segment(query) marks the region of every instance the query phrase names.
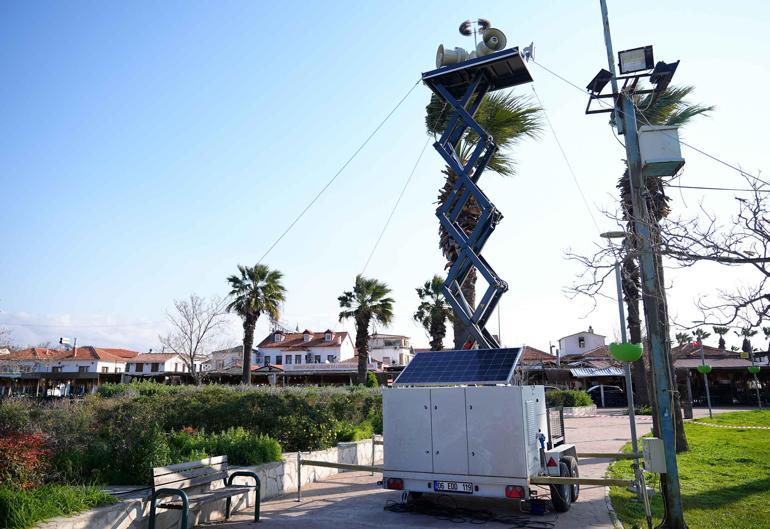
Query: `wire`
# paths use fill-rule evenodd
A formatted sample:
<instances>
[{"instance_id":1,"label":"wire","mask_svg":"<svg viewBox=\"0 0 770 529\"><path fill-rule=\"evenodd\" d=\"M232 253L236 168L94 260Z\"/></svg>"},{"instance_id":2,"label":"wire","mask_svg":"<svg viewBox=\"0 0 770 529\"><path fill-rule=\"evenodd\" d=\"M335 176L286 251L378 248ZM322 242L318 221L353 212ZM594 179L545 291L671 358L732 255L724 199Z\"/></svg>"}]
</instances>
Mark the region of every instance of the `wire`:
<instances>
[{"instance_id":1,"label":"wire","mask_svg":"<svg viewBox=\"0 0 770 529\"><path fill-rule=\"evenodd\" d=\"M272 244L262 256L259 260L258 264L262 262L278 244L289 232L345 169L369 142L381 128L402 104L413 91L420 82L419 78L398 102L395 106L374 129L333 176L321 189L299 214Z\"/></svg>"},{"instance_id":2,"label":"wire","mask_svg":"<svg viewBox=\"0 0 770 529\"><path fill-rule=\"evenodd\" d=\"M598 232L601 230L579 182L579 181L567 156L557 135L543 103L533 84L530 85L535 96L539 104L542 109L547 123L552 133L563 158L586 207L593 223Z\"/></svg>"},{"instance_id":3,"label":"wire","mask_svg":"<svg viewBox=\"0 0 770 529\"><path fill-rule=\"evenodd\" d=\"M430 136L423 146L406 181L403 186L391 211L371 251L361 272L361 276L364 274L375 252L397 209L404 194L412 179L426 149L431 139Z\"/></svg>"},{"instance_id":4,"label":"wire","mask_svg":"<svg viewBox=\"0 0 770 529\"><path fill-rule=\"evenodd\" d=\"M667 184L666 187L669 187L683 189L701 190L718 191L748 192L770 193L770 189L756 189L744 188L746 189L738 188L729 188L715 187L695 186L677 185Z\"/></svg>"},{"instance_id":5,"label":"wire","mask_svg":"<svg viewBox=\"0 0 770 529\"><path fill-rule=\"evenodd\" d=\"M711 154L680 139L679 140L680 143L701 154L744 175L749 176L767 185L770 185L770 183L761 179L757 176L749 173L732 164L721 159L717 156ZM586 90L572 82L550 69L541 64L535 60L531 61L552 75L580 91L581 93L586 94ZM646 121L648 125L652 125L647 119L636 104L634 101L635 108L640 111L640 113L644 121ZM612 106L600 99L596 99L600 104L609 108Z\"/></svg>"}]
</instances>

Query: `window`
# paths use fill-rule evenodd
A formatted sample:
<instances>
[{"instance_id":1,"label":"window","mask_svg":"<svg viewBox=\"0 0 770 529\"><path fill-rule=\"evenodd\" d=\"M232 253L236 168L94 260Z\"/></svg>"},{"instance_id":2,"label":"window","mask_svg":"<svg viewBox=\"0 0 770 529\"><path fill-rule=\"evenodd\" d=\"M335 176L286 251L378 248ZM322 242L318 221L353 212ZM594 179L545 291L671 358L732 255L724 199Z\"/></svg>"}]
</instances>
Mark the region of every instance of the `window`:
<instances>
[{"instance_id":1,"label":"window","mask_svg":"<svg viewBox=\"0 0 770 529\"><path fill-rule=\"evenodd\" d=\"M306 333L303 334L303 342L306 342L304 343L311 341L312 337L312 335L311 334L306 332Z\"/></svg>"},{"instance_id":2,"label":"window","mask_svg":"<svg viewBox=\"0 0 770 529\"><path fill-rule=\"evenodd\" d=\"M332 363L336 360L336 355L327 355L327 362Z\"/></svg>"},{"instance_id":3,"label":"window","mask_svg":"<svg viewBox=\"0 0 770 529\"><path fill-rule=\"evenodd\" d=\"M122 368L117 366L115 368L115 373L122 373Z\"/></svg>"},{"instance_id":4,"label":"window","mask_svg":"<svg viewBox=\"0 0 770 529\"><path fill-rule=\"evenodd\" d=\"M292 356L290 355L286 355L285 362L285 364L292 364Z\"/></svg>"},{"instance_id":5,"label":"window","mask_svg":"<svg viewBox=\"0 0 770 529\"><path fill-rule=\"evenodd\" d=\"M179 369L179 364L180 363L176 362L174 364L174 370L175 372L179 372L180 368Z\"/></svg>"},{"instance_id":6,"label":"window","mask_svg":"<svg viewBox=\"0 0 770 529\"><path fill-rule=\"evenodd\" d=\"M51 372L54 373L61 373L62 371L62 367L60 366L54 366L56 367L52 367Z\"/></svg>"},{"instance_id":7,"label":"window","mask_svg":"<svg viewBox=\"0 0 770 529\"><path fill-rule=\"evenodd\" d=\"M302 355L300 354L298 354L294 356L295 364L301 364L302 362Z\"/></svg>"},{"instance_id":8,"label":"window","mask_svg":"<svg viewBox=\"0 0 770 529\"><path fill-rule=\"evenodd\" d=\"M136 363L135 366L135 372L139 373L143 372L144 363Z\"/></svg>"},{"instance_id":9,"label":"window","mask_svg":"<svg viewBox=\"0 0 770 529\"><path fill-rule=\"evenodd\" d=\"M333 333L329 332L326 332L324 338L325 341L327 342L331 342L333 337Z\"/></svg>"},{"instance_id":10,"label":"window","mask_svg":"<svg viewBox=\"0 0 770 529\"><path fill-rule=\"evenodd\" d=\"M88 373L89 371L89 367L87 366L78 366L78 372L81 373Z\"/></svg>"},{"instance_id":11,"label":"window","mask_svg":"<svg viewBox=\"0 0 770 529\"><path fill-rule=\"evenodd\" d=\"M224 368L224 360L217 360L216 363L216 368L220 369Z\"/></svg>"},{"instance_id":12,"label":"window","mask_svg":"<svg viewBox=\"0 0 770 529\"><path fill-rule=\"evenodd\" d=\"M270 356L266 355L264 358L264 365L266 366L270 364Z\"/></svg>"},{"instance_id":13,"label":"window","mask_svg":"<svg viewBox=\"0 0 770 529\"><path fill-rule=\"evenodd\" d=\"M277 355L276 358L276 365L282 365L282 361L283 359L282 355Z\"/></svg>"},{"instance_id":14,"label":"window","mask_svg":"<svg viewBox=\"0 0 770 529\"><path fill-rule=\"evenodd\" d=\"M109 372L109 368L107 367L102 367L101 370L102 373L107 373Z\"/></svg>"},{"instance_id":15,"label":"window","mask_svg":"<svg viewBox=\"0 0 770 529\"><path fill-rule=\"evenodd\" d=\"M583 337L579 337L578 340L578 347L583 348L585 347L585 338Z\"/></svg>"},{"instance_id":16,"label":"window","mask_svg":"<svg viewBox=\"0 0 770 529\"><path fill-rule=\"evenodd\" d=\"M151 371L154 372L158 372L159 370L159 363L152 363L151 366Z\"/></svg>"},{"instance_id":17,"label":"window","mask_svg":"<svg viewBox=\"0 0 770 529\"><path fill-rule=\"evenodd\" d=\"M314 358L315 363L321 363L321 355L315 355Z\"/></svg>"},{"instance_id":18,"label":"window","mask_svg":"<svg viewBox=\"0 0 770 529\"><path fill-rule=\"evenodd\" d=\"M389 358L391 357L385 356L383 358L383 364L386 365L390 365L391 363L391 359Z\"/></svg>"}]
</instances>

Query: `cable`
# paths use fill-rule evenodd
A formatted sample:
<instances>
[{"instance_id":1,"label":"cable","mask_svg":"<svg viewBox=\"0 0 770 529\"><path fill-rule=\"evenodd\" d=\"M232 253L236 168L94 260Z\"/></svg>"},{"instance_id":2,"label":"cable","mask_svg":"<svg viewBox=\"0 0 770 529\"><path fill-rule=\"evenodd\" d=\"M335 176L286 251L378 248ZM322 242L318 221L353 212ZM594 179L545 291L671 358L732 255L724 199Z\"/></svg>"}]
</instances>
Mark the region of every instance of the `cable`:
<instances>
[{"instance_id":1,"label":"cable","mask_svg":"<svg viewBox=\"0 0 770 529\"><path fill-rule=\"evenodd\" d=\"M429 137L423 146L418 156L406 181L403 186L391 211L371 251L361 272L361 276L364 274L377 248L395 213L406 190L409 185L416 170L429 143L431 138Z\"/></svg>"},{"instance_id":2,"label":"cable","mask_svg":"<svg viewBox=\"0 0 770 529\"><path fill-rule=\"evenodd\" d=\"M420 82L419 78L417 81L398 102L395 106L384 118L367 137L333 176L321 189L299 214L272 244L258 261L259 265L275 247L289 232L322 195L368 143L408 97Z\"/></svg>"},{"instance_id":3,"label":"cable","mask_svg":"<svg viewBox=\"0 0 770 529\"><path fill-rule=\"evenodd\" d=\"M723 160L716 156L711 154L680 139L679 140L680 143L701 154L744 175L749 176L767 185L770 185L770 183L761 179L757 176L749 173L732 164ZM534 59L532 62L559 79L580 91L581 93L586 94L586 90L572 82L536 61ZM647 119L636 104L634 101L635 108L640 111L641 116L648 125L652 125ZM600 99L597 99L598 103L610 109L611 105Z\"/></svg>"},{"instance_id":4,"label":"cable","mask_svg":"<svg viewBox=\"0 0 770 529\"><path fill-rule=\"evenodd\" d=\"M542 101L534 87L534 84L530 85L535 96L539 104L542 109L547 123L552 133L563 158L578 190L587 209L592 221L598 232L602 231L601 230L594 216L590 206L575 173L569 160L555 131L548 114Z\"/></svg>"},{"instance_id":5,"label":"cable","mask_svg":"<svg viewBox=\"0 0 770 529\"><path fill-rule=\"evenodd\" d=\"M703 186L693 186L677 185L667 184L666 187L669 187L683 189L701 190L718 191L748 192L770 193L770 189L755 189L745 188L746 189L737 188L707 187Z\"/></svg>"}]
</instances>

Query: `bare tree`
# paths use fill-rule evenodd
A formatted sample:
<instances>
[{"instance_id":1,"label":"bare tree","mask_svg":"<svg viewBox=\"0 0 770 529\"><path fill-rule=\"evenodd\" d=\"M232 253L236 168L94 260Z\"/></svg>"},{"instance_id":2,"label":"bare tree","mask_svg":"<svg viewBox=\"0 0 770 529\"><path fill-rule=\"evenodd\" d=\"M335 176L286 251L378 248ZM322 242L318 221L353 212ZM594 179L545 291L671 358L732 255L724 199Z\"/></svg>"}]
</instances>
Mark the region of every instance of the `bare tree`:
<instances>
[{"instance_id":1,"label":"bare tree","mask_svg":"<svg viewBox=\"0 0 770 529\"><path fill-rule=\"evenodd\" d=\"M6 348L11 349L13 344L12 333L11 329L6 327L0 327L0 348Z\"/></svg>"},{"instance_id":2,"label":"bare tree","mask_svg":"<svg viewBox=\"0 0 770 529\"><path fill-rule=\"evenodd\" d=\"M225 321L225 301L217 297L206 299L192 293L187 300L174 300L175 312L166 313L172 328L171 332L164 336L159 336L159 340L163 346L182 357L190 372L196 384L200 384L201 374L196 365L208 351L210 344L215 340Z\"/></svg>"}]
</instances>

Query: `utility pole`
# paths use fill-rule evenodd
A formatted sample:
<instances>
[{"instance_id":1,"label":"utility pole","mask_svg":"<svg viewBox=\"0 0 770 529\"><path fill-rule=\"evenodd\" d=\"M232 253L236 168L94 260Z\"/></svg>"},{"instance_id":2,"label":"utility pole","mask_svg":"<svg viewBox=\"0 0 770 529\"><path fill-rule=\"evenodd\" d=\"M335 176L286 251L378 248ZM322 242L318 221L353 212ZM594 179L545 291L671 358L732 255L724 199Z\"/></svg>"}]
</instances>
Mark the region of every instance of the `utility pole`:
<instances>
[{"instance_id":1,"label":"utility pole","mask_svg":"<svg viewBox=\"0 0 770 529\"><path fill-rule=\"evenodd\" d=\"M711 402L709 384L707 372L705 370L702 372L707 401L709 412L709 417L713 419L713 415ZM705 355L704 351L703 338L700 338L699 340L701 363L702 366L705 366Z\"/></svg>"},{"instance_id":2,"label":"utility pole","mask_svg":"<svg viewBox=\"0 0 770 529\"><path fill-rule=\"evenodd\" d=\"M669 529L686 529L683 512L676 454L676 440L674 428L673 395L675 389L671 385L670 363L667 357L666 342L668 337L663 335L667 315L664 290L657 273L656 258L652 245L651 225L654 221L647 208L646 197L648 190L642 174L642 161L639 147L636 114L633 98L635 83L628 85L618 92L617 87L606 0L600 0L605 40L613 90L617 97L614 115L622 120L633 207L633 220L638 242L643 304L649 343L653 377L653 389L657 406L655 411L665 451L666 473L661 476L665 486L664 496L665 516L659 527Z\"/></svg>"}]
</instances>

